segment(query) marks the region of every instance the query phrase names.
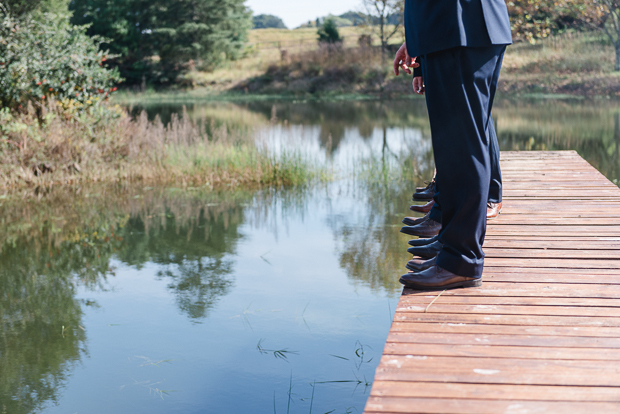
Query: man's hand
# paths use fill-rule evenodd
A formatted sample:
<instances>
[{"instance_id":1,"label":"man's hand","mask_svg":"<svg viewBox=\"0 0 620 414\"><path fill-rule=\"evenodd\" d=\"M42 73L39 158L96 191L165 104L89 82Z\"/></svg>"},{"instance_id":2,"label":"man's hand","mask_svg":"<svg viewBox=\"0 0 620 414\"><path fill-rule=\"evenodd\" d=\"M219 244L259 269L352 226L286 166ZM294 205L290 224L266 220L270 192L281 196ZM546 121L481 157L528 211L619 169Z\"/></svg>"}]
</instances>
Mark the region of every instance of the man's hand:
<instances>
[{"instance_id":1,"label":"man's hand","mask_svg":"<svg viewBox=\"0 0 620 414\"><path fill-rule=\"evenodd\" d=\"M413 89L415 93L422 95L424 94L425 88L422 76L418 76L413 78Z\"/></svg>"},{"instance_id":2,"label":"man's hand","mask_svg":"<svg viewBox=\"0 0 620 414\"><path fill-rule=\"evenodd\" d=\"M415 68L419 67L419 64L414 62L414 58L410 57L407 52L406 43L404 43L399 49L396 54L394 62L394 72L397 77L399 74L399 68L402 68L404 72L411 75L412 73L410 68Z\"/></svg>"}]
</instances>

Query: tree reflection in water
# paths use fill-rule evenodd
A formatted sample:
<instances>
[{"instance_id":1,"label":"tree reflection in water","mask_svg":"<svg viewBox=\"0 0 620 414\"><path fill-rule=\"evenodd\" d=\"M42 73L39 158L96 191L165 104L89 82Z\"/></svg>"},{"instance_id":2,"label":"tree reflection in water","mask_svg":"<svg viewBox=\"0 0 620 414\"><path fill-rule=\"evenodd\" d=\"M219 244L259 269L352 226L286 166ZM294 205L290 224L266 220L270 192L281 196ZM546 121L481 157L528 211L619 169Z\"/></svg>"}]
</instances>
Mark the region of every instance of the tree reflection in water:
<instances>
[{"instance_id":1,"label":"tree reflection in water","mask_svg":"<svg viewBox=\"0 0 620 414\"><path fill-rule=\"evenodd\" d=\"M115 258L138 268L149 262L160 264L163 269L158 276L169 280L169 286L181 311L194 321L206 317L209 309L230 290L232 263L224 257L234 252L235 246L241 236L237 228L243 221L244 205L254 194L241 192L200 194L183 191L141 191L101 189L97 194L79 194L75 191L53 191L45 199L16 197L5 200L1 208L4 231L0 250L0 413L25 414L39 411L47 404L55 402L68 374L86 353L86 333L82 326L83 307L97 304L76 299L76 292L80 285L93 289L105 289L106 279L112 275L111 260Z\"/></svg>"}]
</instances>

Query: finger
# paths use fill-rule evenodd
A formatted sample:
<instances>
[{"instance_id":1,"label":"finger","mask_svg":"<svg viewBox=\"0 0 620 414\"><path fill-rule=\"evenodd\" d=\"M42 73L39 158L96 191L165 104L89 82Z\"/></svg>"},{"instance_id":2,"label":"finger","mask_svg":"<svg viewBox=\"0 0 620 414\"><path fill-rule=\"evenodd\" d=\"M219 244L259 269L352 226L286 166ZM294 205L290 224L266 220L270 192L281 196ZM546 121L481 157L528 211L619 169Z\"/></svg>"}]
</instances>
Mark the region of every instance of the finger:
<instances>
[{"instance_id":1,"label":"finger","mask_svg":"<svg viewBox=\"0 0 620 414\"><path fill-rule=\"evenodd\" d=\"M400 66L404 72L408 74L412 74L411 70L410 69L407 65L407 64L403 62Z\"/></svg>"},{"instance_id":2,"label":"finger","mask_svg":"<svg viewBox=\"0 0 620 414\"><path fill-rule=\"evenodd\" d=\"M413 84L414 92L417 94L423 94L423 83L419 77L415 77L414 80Z\"/></svg>"}]
</instances>

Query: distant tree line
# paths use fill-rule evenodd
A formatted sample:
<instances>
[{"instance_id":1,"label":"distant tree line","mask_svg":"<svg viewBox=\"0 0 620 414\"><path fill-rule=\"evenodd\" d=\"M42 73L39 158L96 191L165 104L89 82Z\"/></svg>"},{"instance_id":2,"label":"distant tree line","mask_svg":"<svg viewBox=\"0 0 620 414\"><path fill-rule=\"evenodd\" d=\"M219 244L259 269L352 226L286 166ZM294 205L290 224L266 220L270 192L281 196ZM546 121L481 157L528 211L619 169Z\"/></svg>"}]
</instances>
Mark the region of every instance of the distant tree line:
<instances>
[{"instance_id":1,"label":"distant tree line","mask_svg":"<svg viewBox=\"0 0 620 414\"><path fill-rule=\"evenodd\" d=\"M319 27L324 24L328 20L330 20L338 27L359 26L376 25L380 24L380 17L372 13L367 14L359 12L350 11L337 16L329 15L311 20L306 23L301 25L300 27ZM402 16L398 13L395 13L386 15L386 24L395 25L402 21Z\"/></svg>"},{"instance_id":2,"label":"distant tree line","mask_svg":"<svg viewBox=\"0 0 620 414\"><path fill-rule=\"evenodd\" d=\"M111 63L118 68L128 84L137 84L146 81L158 84L170 84L181 74L195 67L204 70L212 69L225 60L239 58L247 39L247 32L252 27L251 13L244 4L244 0L71 0L70 9L73 13L72 22L77 25L88 25L87 33L92 36L99 35L110 40L103 45L117 56Z\"/></svg>"},{"instance_id":3,"label":"distant tree line","mask_svg":"<svg viewBox=\"0 0 620 414\"><path fill-rule=\"evenodd\" d=\"M256 29L274 28L279 29L288 29L284 23L281 18L273 15L264 14L260 14L253 17L253 28Z\"/></svg>"}]
</instances>

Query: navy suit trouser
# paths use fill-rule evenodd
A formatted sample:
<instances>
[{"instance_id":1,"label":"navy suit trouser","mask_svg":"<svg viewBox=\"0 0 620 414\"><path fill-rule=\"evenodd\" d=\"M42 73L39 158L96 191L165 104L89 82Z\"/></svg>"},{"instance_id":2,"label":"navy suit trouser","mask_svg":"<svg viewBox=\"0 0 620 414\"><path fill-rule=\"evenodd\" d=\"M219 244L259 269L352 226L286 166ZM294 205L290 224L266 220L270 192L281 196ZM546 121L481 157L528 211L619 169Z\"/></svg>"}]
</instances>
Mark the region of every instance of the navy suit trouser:
<instances>
[{"instance_id":1,"label":"navy suit trouser","mask_svg":"<svg viewBox=\"0 0 620 414\"><path fill-rule=\"evenodd\" d=\"M458 47L437 52L426 55L422 67L437 175L436 181L438 185L442 227L439 239L444 246L437 258L437 266L461 276L481 277L484 260L482 248L486 230L486 214L487 202L493 196L490 192L492 176L492 154L497 153L497 165L500 151L492 149L498 142L492 135L494 130L491 115L491 111L505 49L504 44L485 47Z\"/></svg>"},{"instance_id":2,"label":"navy suit trouser","mask_svg":"<svg viewBox=\"0 0 620 414\"><path fill-rule=\"evenodd\" d=\"M493 119L491 118L488 125L489 131L490 143L491 178L489 190L488 202L495 203L500 203L502 200L502 182L500 164L500 153L499 146L494 124ZM430 218L435 221L441 223L442 219L441 207L439 191L439 187L436 181L435 186L435 195L434 197L435 203L432 208L430 214Z\"/></svg>"}]
</instances>

